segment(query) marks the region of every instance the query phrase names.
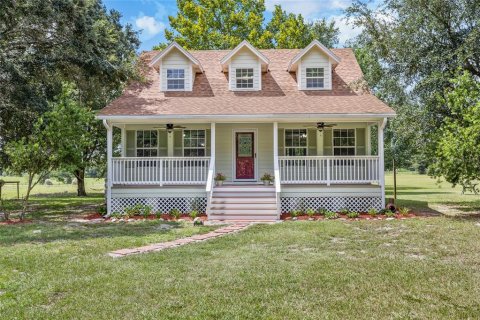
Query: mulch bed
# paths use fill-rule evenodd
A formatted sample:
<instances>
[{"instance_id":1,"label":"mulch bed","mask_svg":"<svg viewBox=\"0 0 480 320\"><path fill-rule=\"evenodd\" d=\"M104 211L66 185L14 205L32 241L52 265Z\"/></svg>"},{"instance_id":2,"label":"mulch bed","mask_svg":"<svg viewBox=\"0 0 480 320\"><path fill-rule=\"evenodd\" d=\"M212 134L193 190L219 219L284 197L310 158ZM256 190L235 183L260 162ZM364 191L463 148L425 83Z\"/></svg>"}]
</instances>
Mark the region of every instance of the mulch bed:
<instances>
[{"instance_id":1,"label":"mulch bed","mask_svg":"<svg viewBox=\"0 0 480 320\"><path fill-rule=\"evenodd\" d=\"M18 219L10 219L6 221L2 221L1 220L0 225L11 225L20 224L31 223L33 222L32 219L26 219L22 220Z\"/></svg>"},{"instance_id":2,"label":"mulch bed","mask_svg":"<svg viewBox=\"0 0 480 320\"><path fill-rule=\"evenodd\" d=\"M179 220L177 219L168 214L161 214L160 216L154 215L148 215L145 219L145 217L140 215L136 216L129 217L129 219L138 220L157 220L161 218L166 221L175 221ZM84 219L88 220L92 220L103 219L106 221L110 221L114 218L104 218L101 214L97 213L91 213L84 217ZM181 219L187 221L193 221L193 219L187 214L182 214L179 219ZM200 220L205 221L207 220L207 215L205 214L199 214L198 217Z\"/></svg>"},{"instance_id":3,"label":"mulch bed","mask_svg":"<svg viewBox=\"0 0 480 320\"><path fill-rule=\"evenodd\" d=\"M355 218L348 218L347 215L343 214L338 214L338 218L336 219L357 220L384 220L388 218L386 215L382 215L378 214L374 217L368 214L364 213L360 213L359 217ZM410 213L407 215L396 214L391 218L399 219L414 218L418 216L414 213ZM287 213L282 213L281 218L281 220L292 220L291 214ZM326 219L323 215L317 215L317 214L312 217L313 220L328 220L330 219ZM299 215L298 217L297 215L297 220L309 220L310 218L309 216L305 215Z\"/></svg>"}]
</instances>

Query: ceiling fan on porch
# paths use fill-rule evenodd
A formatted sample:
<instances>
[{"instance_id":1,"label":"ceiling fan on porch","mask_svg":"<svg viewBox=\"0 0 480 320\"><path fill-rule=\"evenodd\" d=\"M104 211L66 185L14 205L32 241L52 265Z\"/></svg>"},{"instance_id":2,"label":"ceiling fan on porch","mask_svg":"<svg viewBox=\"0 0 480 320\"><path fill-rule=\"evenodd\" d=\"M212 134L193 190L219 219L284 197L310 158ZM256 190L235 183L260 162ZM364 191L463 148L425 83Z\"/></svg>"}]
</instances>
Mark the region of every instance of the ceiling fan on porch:
<instances>
[{"instance_id":1,"label":"ceiling fan on porch","mask_svg":"<svg viewBox=\"0 0 480 320\"><path fill-rule=\"evenodd\" d=\"M330 128L336 126L336 124L325 124L325 122L318 122L317 121L316 126L306 126L304 127L310 128L314 128L320 131L322 131L326 128Z\"/></svg>"},{"instance_id":2,"label":"ceiling fan on porch","mask_svg":"<svg viewBox=\"0 0 480 320\"><path fill-rule=\"evenodd\" d=\"M178 125L175 125L171 123L168 123L164 126L166 127L154 127L154 128L162 130L162 129L167 131L169 133L173 132L173 130L178 129L185 129L186 127Z\"/></svg>"}]
</instances>

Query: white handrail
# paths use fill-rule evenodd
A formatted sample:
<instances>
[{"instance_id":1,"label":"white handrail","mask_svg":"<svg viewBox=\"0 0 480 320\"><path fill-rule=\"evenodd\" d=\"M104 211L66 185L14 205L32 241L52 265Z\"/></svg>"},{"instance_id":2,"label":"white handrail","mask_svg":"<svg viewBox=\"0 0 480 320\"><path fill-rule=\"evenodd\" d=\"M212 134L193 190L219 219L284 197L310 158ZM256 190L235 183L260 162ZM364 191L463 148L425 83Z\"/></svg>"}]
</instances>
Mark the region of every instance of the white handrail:
<instances>
[{"instance_id":1,"label":"white handrail","mask_svg":"<svg viewBox=\"0 0 480 320\"><path fill-rule=\"evenodd\" d=\"M215 173L215 156L212 156L211 159L208 174L206 183L207 203L206 213L208 214L210 210L211 202L213 194L214 175Z\"/></svg>"},{"instance_id":2,"label":"white handrail","mask_svg":"<svg viewBox=\"0 0 480 320\"><path fill-rule=\"evenodd\" d=\"M207 181L208 168L210 167L210 157L117 157L112 159L112 179L114 184L133 185L161 185L168 184L172 185L177 184L191 185L200 184L205 184Z\"/></svg>"},{"instance_id":3,"label":"white handrail","mask_svg":"<svg viewBox=\"0 0 480 320\"><path fill-rule=\"evenodd\" d=\"M280 182L286 184L324 184L367 183L379 183L380 179L379 174L379 156L296 156L294 157L286 156L279 157L280 175Z\"/></svg>"}]
</instances>

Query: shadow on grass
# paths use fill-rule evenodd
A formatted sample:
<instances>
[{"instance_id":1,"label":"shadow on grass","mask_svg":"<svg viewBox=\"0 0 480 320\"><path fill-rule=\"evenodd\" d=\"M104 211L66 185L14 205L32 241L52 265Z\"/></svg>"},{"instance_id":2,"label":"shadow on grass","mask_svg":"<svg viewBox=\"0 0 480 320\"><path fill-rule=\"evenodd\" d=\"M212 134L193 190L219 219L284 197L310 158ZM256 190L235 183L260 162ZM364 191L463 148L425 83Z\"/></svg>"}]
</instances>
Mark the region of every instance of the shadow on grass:
<instances>
[{"instance_id":1,"label":"shadow on grass","mask_svg":"<svg viewBox=\"0 0 480 320\"><path fill-rule=\"evenodd\" d=\"M401 207L406 207L414 211L414 213L421 215L432 216L437 216L442 215L442 213L429 207L428 202L424 201L410 200L401 199L397 199L396 204ZM387 195L387 199L389 199L394 198Z\"/></svg>"},{"instance_id":2,"label":"shadow on grass","mask_svg":"<svg viewBox=\"0 0 480 320\"><path fill-rule=\"evenodd\" d=\"M149 235L161 233L163 235L173 234L175 229L180 229L184 227L179 222L153 221L145 221L133 223L78 223L74 222L62 223L56 223L39 221L39 222L12 225L0 226L0 245L11 245L27 243L48 243L56 241L74 241L105 238L128 237L144 237ZM161 225L169 225L170 228L161 227Z\"/></svg>"}]
</instances>

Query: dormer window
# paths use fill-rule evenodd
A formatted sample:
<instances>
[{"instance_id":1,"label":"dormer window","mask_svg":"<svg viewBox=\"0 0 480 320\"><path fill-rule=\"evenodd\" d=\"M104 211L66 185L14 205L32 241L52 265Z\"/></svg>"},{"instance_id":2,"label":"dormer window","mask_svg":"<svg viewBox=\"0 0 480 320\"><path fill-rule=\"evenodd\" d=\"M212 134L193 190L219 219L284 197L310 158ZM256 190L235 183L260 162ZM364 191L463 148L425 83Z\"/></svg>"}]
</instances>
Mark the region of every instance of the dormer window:
<instances>
[{"instance_id":1,"label":"dormer window","mask_svg":"<svg viewBox=\"0 0 480 320\"><path fill-rule=\"evenodd\" d=\"M340 58L322 44L317 40L313 40L307 47L302 50L291 60L287 69L288 72L295 72L298 88L300 90L332 90L332 76L334 68L340 63Z\"/></svg>"},{"instance_id":2,"label":"dormer window","mask_svg":"<svg viewBox=\"0 0 480 320\"><path fill-rule=\"evenodd\" d=\"M317 88L321 89L324 88L324 68L306 68L306 87L310 89Z\"/></svg>"},{"instance_id":3,"label":"dormer window","mask_svg":"<svg viewBox=\"0 0 480 320\"><path fill-rule=\"evenodd\" d=\"M239 89L246 89L253 88L254 71L253 68L243 68L239 69L236 69L236 88Z\"/></svg>"},{"instance_id":4,"label":"dormer window","mask_svg":"<svg viewBox=\"0 0 480 320\"><path fill-rule=\"evenodd\" d=\"M258 91L262 89L262 73L263 73L268 71L269 59L247 41L242 41L239 45L232 50L225 56L221 59L222 71L228 74L229 89L233 91Z\"/></svg>"},{"instance_id":5,"label":"dormer window","mask_svg":"<svg viewBox=\"0 0 480 320\"><path fill-rule=\"evenodd\" d=\"M183 69L167 69L167 90L184 90L185 88L185 70Z\"/></svg>"}]
</instances>

